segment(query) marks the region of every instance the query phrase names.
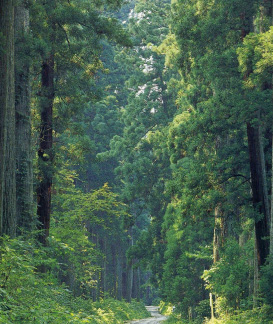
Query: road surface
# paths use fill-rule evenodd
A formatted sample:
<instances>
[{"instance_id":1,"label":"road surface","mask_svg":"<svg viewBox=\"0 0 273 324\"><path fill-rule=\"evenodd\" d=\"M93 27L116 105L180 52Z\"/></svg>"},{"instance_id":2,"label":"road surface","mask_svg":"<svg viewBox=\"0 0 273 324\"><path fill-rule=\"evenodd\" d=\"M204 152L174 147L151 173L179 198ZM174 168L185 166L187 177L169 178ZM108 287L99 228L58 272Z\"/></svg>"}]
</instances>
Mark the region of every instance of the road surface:
<instances>
[{"instance_id":1,"label":"road surface","mask_svg":"<svg viewBox=\"0 0 273 324\"><path fill-rule=\"evenodd\" d=\"M147 310L150 312L152 317L150 318L139 320L129 322L129 323L127 321L127 324L158 324L162 323L163 321L167 319L167 317L160 314L159 315L158 308L160 307L156 306L146 306Z\"/></svg>"}]
</instances>

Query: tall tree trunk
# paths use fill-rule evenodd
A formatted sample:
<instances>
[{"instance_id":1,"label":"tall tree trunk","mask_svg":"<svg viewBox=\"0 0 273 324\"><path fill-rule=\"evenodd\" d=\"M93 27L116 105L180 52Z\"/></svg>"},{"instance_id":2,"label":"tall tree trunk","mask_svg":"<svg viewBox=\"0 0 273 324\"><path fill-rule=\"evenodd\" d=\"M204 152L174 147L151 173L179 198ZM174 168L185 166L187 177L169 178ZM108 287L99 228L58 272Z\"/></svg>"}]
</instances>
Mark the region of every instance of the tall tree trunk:
<instances>
[{"instance_id":1,"label":"tall tree trunk","mask_svg":"<svg viewBox=\"0 0 273 324\"><path fill-rule=\"evenodd\" d=\"M257 258L259 267L265 264L267 257L269 253L269 240L267 239L269 236L269 209L268 194L266 182L266 177L264 155L260 125L254 127L248 122L247 129L249 155L252 189L252 196L253 204L255 209L259 214L258 218L255 223L255 232L257 251Z\"/></svg>"},{"instance_id":2,"label":"tall tree trunk","mask_svg":"<svg viewBox=\"0 0 273 324\"><path fill-rule=\"evenodd\" d=\"M41 116L40 137L38 154L39 182L37 193L38 202L37 212L39 224L38 229L40 230L39 241L45 245L49 234L51 207L51 196L53 173L53 155L52 146L53 142L52 131L52 120L54 96L54 54L53 53L42 63L41 82L41 96L40 100Z\"/></svg>"},{"instance_id":3,"label":"tall tree trunk","mask_svg":"<svg viewBox=\"0 0 273 324\"><path fill-rule=\"evenodd\" d=\"M2 35L2 42L0 50L0 218L0 235L5 234L15 236L16 231L15 204L16 199L15 166L15 136L14 132L15 128L14 87L14 4L12 0L0 0L0 31Z\"/></svg>"},{"instance_id":4,"label":"tall tree trunk","mask_svg":"<svg viewBox=\"0 0 273 324\"><path fill-rule=\"evenodd\" d=\"M272 165L271 180L271 211L270 228L270 252L271 262L273 262L273 124L272 127L272 156L271 161ZM270 25L273 26L273 0L271 0L270 3L269 16L270 14ZM273 76L272 78L272 86L273 84Z\"/></svg>"},{"instance_id":5,"label":"tall tree trunk","mask_svg":"<svg viewBox=\"0 0 273 324\"><path fill-rule=\"evenodd\" d=\"M271 211L270 228L270 251L271 263L273 260L273 138L272 139L272 156L271 160L272 165L271 184ZM273 137L273 134L272 136Z\"/></svg>"},{"instance_id":6,"label":"tall tree trunk","mask_svg":"<svg viewBox=\"0 0 273 324\"><path fill-rule=\"evenodd\" d=\"M221 206L219 205L218 204L215 208L214 212L215 222L214 227L213 246L213 260L215 264L220 258L220 249L223 245L223 225L224 217L222 212L221 211Z\"/></svg>"},{"instance_id":7,"label":"tall tree trunk","mask_svg":"<svg viewBox=\"0 0 273 324\"><path fill-rule=\"evenodd\" d=\"M213 256L214 262L215 264L218 260L219 262L220 254L220 249L224 246L225 240L228 235L228 226L226 216L224 212L223 211L222 203L218 202L214 210L214 218L215 220L214 225L213 248ZM228 134L225 139L224 139L219 136L216 137L215 146L216 155L220 157L221 157L221 152L225 147L229 145L229 141ZM225 189L224 184L220 184L218 189L222 192L226 190ZM220 170L219 170L220 174L224 172Z\"/></svg>"},{"instance_id":8,"label":"tall tree trunk","mask_svg":"<svg viewBox=\"0 0 273 324\"><path fill-rule=\"evenodd\" d=\"M24 5L18 5L15 9L15 35L16 39L15 46L15 59L16 63L15 72L15 100L16 122L16 185L17 199L16 210L18 229L18 233L31 230L33 227L35 219L33 199L33 169L32 162L31 139L31 120L30 97L29 64L27 60L22 55L22 47L25 46L25 36L29 30L29 12Z\"/></svg>"},{"instance_id":9,"label":"tall tree trunk","mask_svg":"<svg viewBox=\"0 0 273 324\"><path fill-rule=\"evenodd\" d=\"M5 187L3 201L3 233L13 237L16 235L16 177L15 173L16 169L15 156L15 118L14 101L11 109L9 109L7 115L8 119L7 123L8 127L7 133L5 170ZM14 78L13 83L10 87L11 91L9 95L14 99Z\"/></svg>"},{"instance_id":10,"label":"tall tree trunk","mask_svg":"<svg viewBox=\"0 0 273 324\"><path fill-rule=\"evenodd\" d=\"M132 294L132 298L137 299L138 302L140 299L140 271L139 267L138 267L133 270L133 283Z\"/></svg>"}]
</instances>

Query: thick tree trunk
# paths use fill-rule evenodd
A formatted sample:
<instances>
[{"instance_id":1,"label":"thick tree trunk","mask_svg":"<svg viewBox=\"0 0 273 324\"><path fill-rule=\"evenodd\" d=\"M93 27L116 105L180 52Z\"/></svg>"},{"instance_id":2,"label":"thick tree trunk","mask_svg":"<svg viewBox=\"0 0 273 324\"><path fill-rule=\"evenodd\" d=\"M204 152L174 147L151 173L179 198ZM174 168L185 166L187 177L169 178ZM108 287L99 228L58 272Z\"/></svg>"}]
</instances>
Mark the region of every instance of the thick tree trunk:
<instances>
[{"instance_id":1,"label":"thick tree trunk","mask_svg":"<svg viewBox=\"0 0 273 324\"><path fill-rule=\"evenodd\" d=\"M272 261L273 259L273 137L272 140L272 156L271 160L272 166L271 185L271 211L270 228L270 256Z\"/></svg>"},{"instance_id":2,"label":"thick tree trunk","mask_svg":"<svg viewBox=\"0 0 273 324\"><path fill-rule=\"evenodd\" d=\"M252 189L252 194L253 204L255 209L259 214L256 220L255 225L255 231L257 251L257 258L259 267L265 264L267 257L269 253L269 207L267 187L266 182L265 165L260 126L253 126L248 123L247 128L249 155Z\"/></svg>"},{"instance_id":3,"label":"thick tree trunk","mask_svg":"<svg viewBox=\"0 0 273 324\"><path fill-rule=\"evenodd\" d=\"M53 173L53 157L52 146L53 142L52 135L52 119L54 95L54 54L51 54L48 59L43 62L42 67L42 76L41 80L42 85L40 102L41 112L41 119L40 140L38 153L39 183L37 191L38 204L37 211L38 219L39 223L38 228L40 231L39 240L42 244L46 244L46 241L49 234L51 207L51 196Z\"/></svg>"},{"instance_id":4,"label":"thick tree trunk","mask_svg":"<svg viewBox=\"0 0 273 324\"><path fill-rule=\"evenodd\" d=\"M270 252L271 262L273 262L273 124L272 127L272 156L271 161L272 165L271 184L271 211L270 228ZM270 14L270 24L272 27L273 23L273 0L271 0L270 3L269 16ZM273 76L272 78L272 86L273 84Z\"/></svg>"},{"instance_id":5,"label":"thick tree trunk","mask_svg":"<svg viewBox=\"0 0 273 324\"><path fill-rule=\"evenodd\" d=\"M138 302L140 299L140 271L139 267L133 270L133 283L132 294L132 298L137 299Z\"/></svg>"},{"instance_id":6,"label":"thick tree trunk","mask_svg":"<svg viewBox=\"0 0 273 324\"><path fill-rule=\"evenodd\" d=\"M0 235L5 234L15 236L16 229L15 206L15 195L16 191L15 174L15 136L14 132L15 128L14 87L14 4L12 0L0 0L0 31L2 35L2 43L0 46L0 218Z\"/></svg>"},{"instance_id":7,"label":"thick tree trunk","mask_svg":"<svg viewBox=\"0 0 273 324\"><path fill-rule=\"evenodd\" d=\"M16 63L15 74L15 100L16 122L16 183L17 201L16 210L18 229L18 234L33 229L35 218L33 198L33 171L32 162L31 139L31 124L30 93L29 70L29 65L26 59L22 57L22 47L24 46L25 36L29 29L29 11L22 5L15 8L15 34L16 38L15 47L15 59Z\"/></svg>"},{"instance_id":8,"label":"thick tree trunk","mask_svg":"<svg viewBox=\"0 0 273 324\"><path fill-rule=\"evenodd\" d=\"M16 177L15 173L16 169L15 156L15 118L14 101L8 110L7 117L8 117L7 126L8 124L7 136L5 162L5 187L3 199L3 233L13 237L16 235ZM10 92L9 96L14 99L14 78L13 80L13 85L9 85L12 92Z\"/></svg>"}]
</instances>

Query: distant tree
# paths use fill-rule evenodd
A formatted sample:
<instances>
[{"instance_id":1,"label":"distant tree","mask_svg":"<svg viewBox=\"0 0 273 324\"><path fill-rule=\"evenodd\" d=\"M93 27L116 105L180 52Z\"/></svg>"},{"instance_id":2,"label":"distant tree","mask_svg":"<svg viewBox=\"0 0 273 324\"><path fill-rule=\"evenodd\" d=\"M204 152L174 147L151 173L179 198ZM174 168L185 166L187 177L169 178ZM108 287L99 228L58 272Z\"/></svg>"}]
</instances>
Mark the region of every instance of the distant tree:
<instances>
[{"instance_id":1,"label":"distant tree","mask_svg":"<svg viewBox=\"0 0 273 324\"><path fill-rule=\"evenodd\" d=\"M120 190L123 201L129 208L129 212L133 217L128 224L130 238L127 244L131 247L130 257L127 264L126 287L125 296L129 302L136 292L134 283L139 273L132 268L137 267L140 253L138 251L138 258L134 256L134 251L142 249L134 248L140 235L150 221L149 217L153 218L153 230L157 229L153 236L156 242L159 238L160 224L166 205L166 198L164 194L164 182L163 177L168 177L169 167L168 156L164 154L165 144L162 140L165 134L163 129L171 119L175 108L165 84L170 77L165 69L164 62L164 56L160 54L157 48L168 33L167 17L170 1L136 1L135 8L131 11L128 26L132 38L133 46L129 49L122 49L116 56L116 61L123 66L127 78L123 92L128 100L119 112L123 127L122 132L111 139L109 155L118 161L115 171L116 175L116 190ZM143 254L153 254L146 250Z\"/></svg>"}]
</instances>

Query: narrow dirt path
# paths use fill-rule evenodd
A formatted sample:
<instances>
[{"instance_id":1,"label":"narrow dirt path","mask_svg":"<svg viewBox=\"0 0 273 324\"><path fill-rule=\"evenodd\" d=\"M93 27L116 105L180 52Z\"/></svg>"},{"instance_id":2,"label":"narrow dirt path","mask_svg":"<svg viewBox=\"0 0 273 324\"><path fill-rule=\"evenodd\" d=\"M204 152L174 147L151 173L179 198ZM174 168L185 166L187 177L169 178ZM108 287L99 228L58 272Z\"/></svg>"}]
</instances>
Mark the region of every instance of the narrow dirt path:
<instances>
[{"instance_id":1,"label":"narrow dirt path","mask_svg":"<svg viewBox=\"0 0 273 324\"><path fill-rule=\"evenodd\" d=\"M146 306L146 309L150 312L152 317L150 318L139 320L129 322L129 323L127 321L127 324L158 324L162 323L163 321L167 319L167 317L160 314L159 313L158 308L160 307L156 306Z\"/></svg>"}]
</instances>

